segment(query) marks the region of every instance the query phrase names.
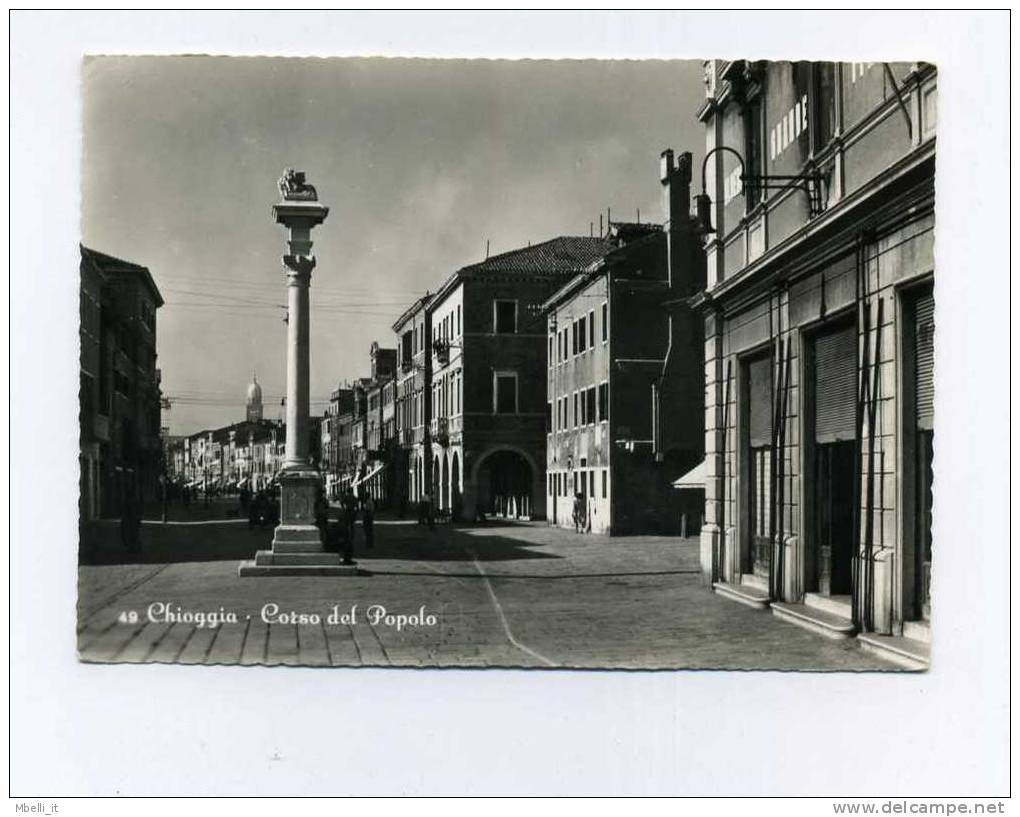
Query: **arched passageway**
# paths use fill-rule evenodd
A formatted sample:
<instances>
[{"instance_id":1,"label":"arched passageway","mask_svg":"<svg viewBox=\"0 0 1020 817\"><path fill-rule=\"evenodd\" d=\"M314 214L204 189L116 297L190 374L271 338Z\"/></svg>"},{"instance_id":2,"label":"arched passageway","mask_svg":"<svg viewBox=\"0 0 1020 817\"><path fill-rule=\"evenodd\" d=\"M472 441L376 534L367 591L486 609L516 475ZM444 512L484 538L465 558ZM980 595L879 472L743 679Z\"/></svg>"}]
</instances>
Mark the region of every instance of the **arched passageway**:
<instances>
[{"instance_id":1,"label":"arched passageway","mask_svg":"<svg viewBox=\"0 0 1020 817\"><path fill-rule=\"evenodd\" d=\"M498 450L485 457L479 464L477 471L478 509L487 515L506 518L526 519L531 517L533 504L534 472L532 466L521 453L511 450Z\"/></svg>"},{"instance_id":2,"label":"arched passageway","mask_svg":"<svg viewBox=\"0 0 1020 817\"><path fill-rule=\"evenodd\" d=\"M450 509L450 496L449 467L447 457L442 454L442 471L439 494L439 507L444 511Z\"/></svg>"},{"instance_id":3,"label":"arched passageway","mask_svg":"<svg viewBox=\"0 0 1020 817\"><path fill-rule=\"evenodd\" d=\"M460 518L463 509L462 506L460 466L459 456L457 452L453 453L451 465L451 510L455 518Z\"/></svg>"}]
</instances>

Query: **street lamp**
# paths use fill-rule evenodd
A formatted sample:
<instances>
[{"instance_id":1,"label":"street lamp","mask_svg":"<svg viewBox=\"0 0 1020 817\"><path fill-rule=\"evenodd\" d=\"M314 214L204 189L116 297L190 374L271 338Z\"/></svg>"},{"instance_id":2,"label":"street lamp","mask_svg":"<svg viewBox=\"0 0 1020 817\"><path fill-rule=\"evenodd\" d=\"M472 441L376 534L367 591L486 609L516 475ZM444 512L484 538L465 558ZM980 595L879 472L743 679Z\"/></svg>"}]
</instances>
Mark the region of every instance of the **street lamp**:
<instances>
[{"instance_id":1,"label":"street lamp","mask_svg":"<svg viewBox=\"0 0 1020 817\"><path fill-rule=\"evenodd\" d=\"M802 190L808 197L809 212L812 217L822 211L821 185L825 178L820 172L806 172L798 174L747 174L744 160L740 153L732 147L723 145L714 148L706 153L702 165L702 192L695 196L696 217L700 232L707 235L716 231L712 223L711 212L712 200L707 191L707 163L714 154L721 152L731 153L739 162L740 170L741 194L749 188L759 190L796 188Z\"/></svg>"}]
</instances>

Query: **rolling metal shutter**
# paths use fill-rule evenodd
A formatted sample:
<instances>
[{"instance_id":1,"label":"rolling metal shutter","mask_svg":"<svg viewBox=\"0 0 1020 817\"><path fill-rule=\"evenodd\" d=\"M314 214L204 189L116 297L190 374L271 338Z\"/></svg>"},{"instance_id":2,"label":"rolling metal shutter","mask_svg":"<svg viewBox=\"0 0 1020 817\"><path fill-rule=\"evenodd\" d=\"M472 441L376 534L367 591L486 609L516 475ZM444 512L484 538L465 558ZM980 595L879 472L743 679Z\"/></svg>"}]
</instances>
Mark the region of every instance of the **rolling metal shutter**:
<instances>
[{"instance_id":1,"label":"rolling metal shutter","mask_svg":"<svg viewBox=\"0 0 1020 817\"><path fill-rule=\"evenodd\" d=\"M856 428L857 376L857 326L850 325L845 327L818 335L815 341L814 391L815 401L815 439L817 443L828 443L854 439Z\"/></svg>"},{"instance_id":2,"label":"rolling metal shutter","mask_svg":"<svg viewBox=\"0 0 1020 817\"><path fill-rule=\"evenodd\" d=\"M934 410L934 295L930 293L918 298L915 305L915 394L916 418L918 429L933 430Z\"/></svg>"},{"instance_id":3,"label":"rolling metal shutter","mask_svg":"<svg viewBox=\"0 0 1020 817\"><path fill-rule=\"evenodd\" d=\"M754 448L771 445L772 423L771 374L771 358L764 357L750 361L747 365L749 392L749 428L750 446Z\"/></svg>"}]
</instances>

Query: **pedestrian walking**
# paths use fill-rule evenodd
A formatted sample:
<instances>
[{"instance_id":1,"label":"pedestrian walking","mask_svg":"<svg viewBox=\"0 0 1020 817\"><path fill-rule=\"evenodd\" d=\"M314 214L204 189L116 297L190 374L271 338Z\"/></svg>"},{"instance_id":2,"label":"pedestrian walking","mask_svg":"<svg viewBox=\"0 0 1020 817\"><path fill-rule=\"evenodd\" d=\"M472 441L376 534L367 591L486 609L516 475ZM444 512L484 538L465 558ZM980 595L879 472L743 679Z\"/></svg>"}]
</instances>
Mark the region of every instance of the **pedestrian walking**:
<instances>
[{"instance_id":1,"label":"pedestrian walking","mask_svg":"<svg viewBox=\"0 0 1020 817\"><path fill-rule=\"evenodd\" d=\"M348 488L342 501L342 516L343 530L347 545L348 550L353 554L353 546L355 530L355 526L357 518L357 501L352 490Z\"/></svg>"},{"instance_id":2,"label":"pedestrian walking","mask_svg":"<svg viewBox=\"0 0 1020 817\"><path fill-rule=\"evenodd\" d=\"M328 534L327 533L329 505L325 495L324 489L320 486L315 501L315 524L320 530L324 542Z\"/></svg>"},{"instance_id":3,"label":"pedestrian walking","mask_svg":"<svg viewBox=\"0 0 1020 817\"><path fill-rule=\"evenodd\" d=\"M573 505L573 521L576 533L580 533L583 531L585 522L585 506L583 494L577 491Z\"/></svg>"},{"instance_id":4,"label":"pedestrian walking","mask_svg":"<svg viewBox=\"0 0 1020 817\"><path fill-rule=\"evenodd\" d=\"M362 507L362 521L365 538L365 544L367 549L371 549L374 545L374 525L375 503L370 494L365 500Z\"/></svg>"},{"instance_id":5,"label":"pedestrian walking","mask_svg":"<svg viewBox=\"0 0 1020 817\"><path fill-rule=\"evenodd\" d=\"M423 506L423 510L425 518L425 522L430 530L434 529L434 509L431 495L429 492L425 492L422 502Z\"/></svg>"}]
</instances>

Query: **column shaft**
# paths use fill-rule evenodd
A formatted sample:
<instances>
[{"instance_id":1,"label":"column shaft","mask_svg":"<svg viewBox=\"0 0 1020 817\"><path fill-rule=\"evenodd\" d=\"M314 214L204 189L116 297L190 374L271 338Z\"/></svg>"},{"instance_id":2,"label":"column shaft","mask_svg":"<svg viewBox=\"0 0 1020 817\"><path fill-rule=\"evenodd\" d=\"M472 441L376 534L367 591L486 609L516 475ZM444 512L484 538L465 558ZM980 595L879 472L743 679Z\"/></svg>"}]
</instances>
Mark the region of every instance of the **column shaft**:
<instances>
[{"instance_id":1,"label":"column shaft","mask_svg":"<svg viewBox=\"0 0 1020 817\"><path fill-rule=\"evenodd\" d=\"M309 370L309 288L310 278L309 274L291 273L288 282L288 351L286 419L287 423L286 450L286 467L303 467L308 465Z\"/></svg>"}]
</instances>

